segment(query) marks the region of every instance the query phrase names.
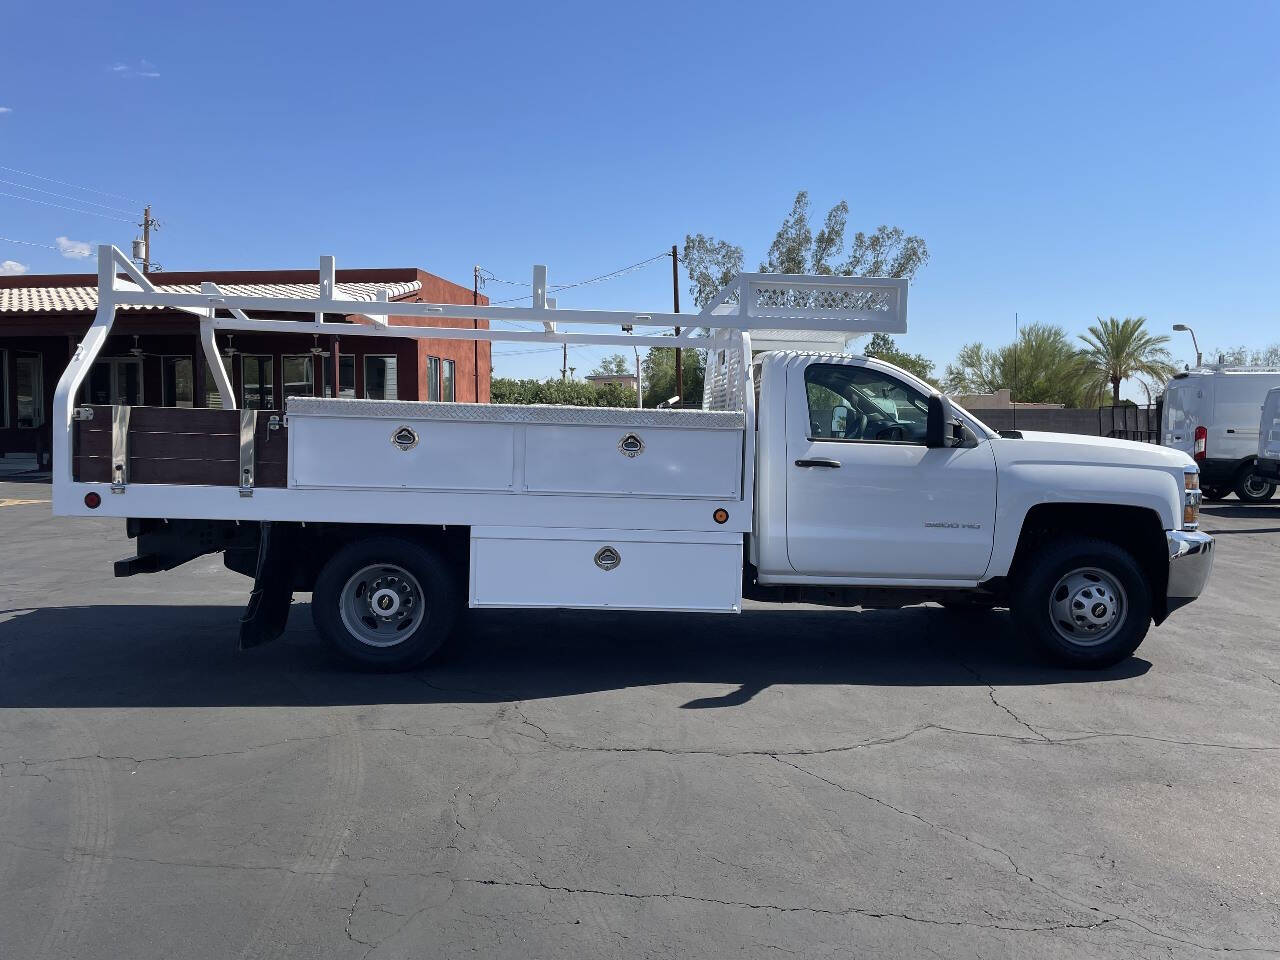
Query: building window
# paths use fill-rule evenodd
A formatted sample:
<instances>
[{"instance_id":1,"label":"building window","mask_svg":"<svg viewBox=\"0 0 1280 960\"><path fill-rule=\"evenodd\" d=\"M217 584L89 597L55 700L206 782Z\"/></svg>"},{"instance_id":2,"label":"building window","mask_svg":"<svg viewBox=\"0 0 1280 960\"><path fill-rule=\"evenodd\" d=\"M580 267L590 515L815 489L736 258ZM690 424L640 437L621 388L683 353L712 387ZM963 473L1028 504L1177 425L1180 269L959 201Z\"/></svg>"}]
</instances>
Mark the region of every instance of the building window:
<instances>
[{"instance_id":1,"label":"building window","mask_svg":"<svg viewBox=\"0 0 1280 960\"><path fill-rule=\"evenodd\" d=\"M442 363L441 390L441 399L447 402L451 402L455 401L455 378L454 374L455 368L455 362L446 358Z\"/></svg>"},{"instance_id":2,"label":"building window","mask_svg":"<svg viewBox=\"0 0 1280 960\"><path fill-rule=\"evenodd\" d=\"M434 357L428 357L428 382L427 399L430 401L439 401L441 398L441 362L440 358Z\"/></svg>"},{"instance_id":3,"label":"building window","mask_svg":"<svg viewBox=\"0 0 1280 960\"><path fill-rule=\"evenodd\" d=\"M368 356L364 357L364 375L365 397L369 399L397 400L397 364L395 356Z\"/></svg>"},{"instance_id":4,"label":"building window","mask_svg":"<svg viewBox=\"0 0 1280 960\"><path fill-rule=\"evenodd\" d=\"M242 359L242 391L243 397L242 406L247 409L270 410L275 409L274 403L273 358L269 355L259 355L243 354Z\"/></svg>"},{"instance_id":5,"label":"building window","mask_svg":"<svg viewBox=\"0 0 1280 960\"><path fill-rule=\"evenodd\" d=\"M8 351L0 349L0 429L9 427L9 405L8 372Z\"/></svg>"},{"instance_id":6,"label":"building window","mask_svg":"<svg viewBox=\"0 0 1280 960\"><path fill-rule=\"evenodd\" d=\"M338 397L354 398L356 394L355 383L355 359L354 355L339 354Z\"/></svg>"},{"instance_id":7,"label":"building window","mask_svg":"<svg viewBox=\"0 0 1280 960\"><path fill-rule=\"evenodd\" d=\"M85 390L82 396L87 394L89 403L100 405L140 405L144 402L143 393L142 360L137 357L118 357L99 360L90 369Z\"/></svg>"},{"instance_id":8,"label":"building window","mask_svg":"<svg viewBox=\"0 0 1280 960\"><path fill-rule=\"evenodd\" d=\"M44 424L44 402L42 378L42 356L38 354L34 356L19 356L15 358L16 416L16 428L38 428Z\"/></svg>"},{"instance_id":9,"label":"building window","mask_svg":"<svg viewBox=\"0 0 1280 960\"><path fill-rule=\"evenodd\" d=\"M222 409L222 399L217 387L211 364L205 358L205 407L213 409ZM223 367L230 381L231 373L230 358L223 357Z\"/></svg>"},{"instance_id":10,"label":"building window","mask_svg":"<svg viewBox=\"0 0 1280 960\"><path fill-rule=\"evenodd\" d=\"M191 356L163 356L161 360L162 366L162 406L171 407L193 407L194 392L193 365Z\"/></svg>"},{"instance_id":11,"label":"building window","mask_svg":"<svg viewBox=\"0 0 1280 960\"><path fill-rule=\"evenodd\" d=\"M314 360L312 354L286 355L282 357L283 385L284 397L299 396L309 397L314 395Z\"/></svg>"}]
</instances>

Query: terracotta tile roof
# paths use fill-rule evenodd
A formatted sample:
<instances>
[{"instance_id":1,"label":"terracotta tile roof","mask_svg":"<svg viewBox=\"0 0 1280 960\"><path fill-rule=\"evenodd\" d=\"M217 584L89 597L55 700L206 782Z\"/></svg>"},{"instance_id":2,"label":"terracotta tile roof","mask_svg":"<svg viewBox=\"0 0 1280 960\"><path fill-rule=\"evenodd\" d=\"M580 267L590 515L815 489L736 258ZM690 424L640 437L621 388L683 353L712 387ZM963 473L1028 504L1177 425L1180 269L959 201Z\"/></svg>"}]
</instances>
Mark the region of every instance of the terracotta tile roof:
<instances>
[{"instance_id":1,"label":"terracotta tile roof","mask_svg":"<svg viewBox=\"0 0 1280 960\"><path fill-rule=\"evenodd\" d=\"M93 286L34 286L26 287L0 288L0 313L31 313L94 312L97 307L97 288ZM301 283L269 283L255 284L219 283L222 292L231 295L291 298L318 297L320 285ZM395 299L418 291L422 284L417 280L385 283L353 282L337 282L338 299L371 302L376 299L379 290L386 289L390 298ZM160 284L157 288L163 292L184 293L200 293L198 284ZM123 309L162 309L154 307L125 307Z\"/></svg>"}]
</instances>

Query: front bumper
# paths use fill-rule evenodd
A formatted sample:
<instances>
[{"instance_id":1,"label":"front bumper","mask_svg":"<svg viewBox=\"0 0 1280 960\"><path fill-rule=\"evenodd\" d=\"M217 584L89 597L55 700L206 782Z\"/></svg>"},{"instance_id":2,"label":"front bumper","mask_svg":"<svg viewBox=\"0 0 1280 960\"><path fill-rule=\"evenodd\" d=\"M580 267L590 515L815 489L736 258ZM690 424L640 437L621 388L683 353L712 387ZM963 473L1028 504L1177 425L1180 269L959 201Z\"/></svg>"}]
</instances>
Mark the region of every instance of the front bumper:
<instances>
[{"instance_id":1,"label":"front bumper","mask_svg":"<svg viewBox=\"0 0 1280 960\"><path fill-rule=\"evenodd\" d=\"M1214 537L1198 531L1166 531L1169 563L1166 596L1166 615L1196 599L1203 590L1213 567Z\"/></svg>"}]
</instances>

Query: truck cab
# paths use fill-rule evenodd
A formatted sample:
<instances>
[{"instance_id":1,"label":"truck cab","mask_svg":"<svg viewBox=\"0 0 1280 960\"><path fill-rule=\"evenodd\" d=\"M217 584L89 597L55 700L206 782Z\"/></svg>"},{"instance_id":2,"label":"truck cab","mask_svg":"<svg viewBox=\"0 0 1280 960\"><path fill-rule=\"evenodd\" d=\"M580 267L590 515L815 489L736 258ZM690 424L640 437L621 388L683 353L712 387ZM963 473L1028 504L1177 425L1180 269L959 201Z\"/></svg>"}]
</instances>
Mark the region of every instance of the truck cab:
<instances>
[{"instance_id":1,"label":"truck cab","mask_svg":"<svg viewBox=\"0 0 1280 960\"><path fill-rule=\"evenodd\" d=\"M822 353L773 352L756 356L756 504L747 560L752 585L821 597L929 599L959 608L1011 605L1026 629L1062 661L1095 664L1132 649L1152 619L1157 623L1197 593L1207 573L1212 540L1198 531L1198 468L1189 454L1130 441L1047 433L995 432L910 373L876 359Z\"/></svg>"}]
</instances>

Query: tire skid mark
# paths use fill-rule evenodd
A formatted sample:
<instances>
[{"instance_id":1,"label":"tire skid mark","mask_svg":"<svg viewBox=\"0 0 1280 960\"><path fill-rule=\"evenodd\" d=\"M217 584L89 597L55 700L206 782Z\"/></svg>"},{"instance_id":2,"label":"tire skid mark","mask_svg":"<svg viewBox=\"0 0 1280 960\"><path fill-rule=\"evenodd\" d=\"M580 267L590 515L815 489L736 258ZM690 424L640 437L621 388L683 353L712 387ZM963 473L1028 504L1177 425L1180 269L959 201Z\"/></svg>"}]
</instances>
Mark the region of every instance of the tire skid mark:
<instances>
[{"instance_id":1,"label":"tire skid mark","mask_svg":"<svg viewBox=\"0 0 1280 960\"><path fill-rule=\"evenodd\" d=\"M67 844L61 860L68 866L59 892L50 899L47 920L42 937L30 956L34 960L60 960L80 954L77 949L87 924L86 908L96 897L104 881L110 859L112 837L111 792L108 763L97 756L101 749L90 727L78 718L65 715L52 717L47 711L59 742L78 744L72 753L88 757L58 771L67 775L51 782L69 782L71 786Z\"/></svg>"},{"instance_id":2,"label":"tire skid mark","mask_svg":"<svg viewBox=\"0 0 1280 960\"><path fill-rule=\"evenodd\" d=\"M332 879L355 815L364 778L364 760L359 728L352 715L344 713L334 717L332 735L325 740L328 774L323 792L318 801L312 827L304 836L304 848L284 878L271 907L259 923L239 956L243 960L271 960L284 954L290 945L290 935L306 917L306 910L326 889Z\"/></svg>"}]
</instances>

